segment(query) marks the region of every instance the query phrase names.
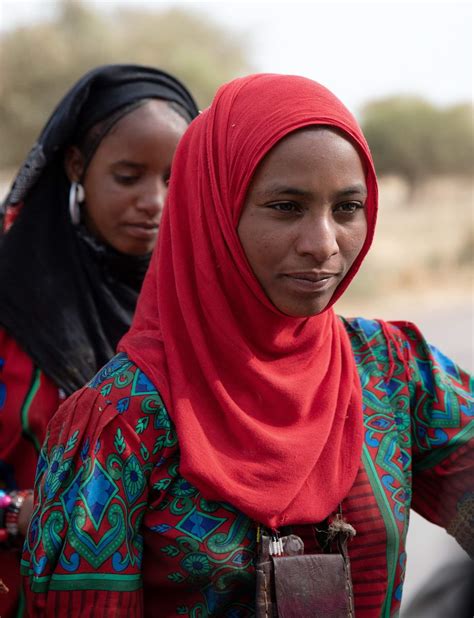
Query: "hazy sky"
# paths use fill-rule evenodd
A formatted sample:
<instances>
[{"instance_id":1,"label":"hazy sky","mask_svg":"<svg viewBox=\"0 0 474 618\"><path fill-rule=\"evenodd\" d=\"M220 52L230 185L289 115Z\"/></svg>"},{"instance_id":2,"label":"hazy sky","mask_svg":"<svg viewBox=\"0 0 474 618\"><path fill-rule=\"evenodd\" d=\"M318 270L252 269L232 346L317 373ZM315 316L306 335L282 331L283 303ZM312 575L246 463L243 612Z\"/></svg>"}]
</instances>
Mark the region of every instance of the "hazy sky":
<instances>
[{"instance_id":1,"label":"hazy sky","mask_svg":"<svg viewBox=\"0 0 474 618\"><path fill-rule=\"evenodd\" d=\"M449 104L472 99L473 37L473 4L469 1L441 0L412 2L381 0L372 1L252 2L206 2L147 0L86 0L90 4L103 11L114 11L120 6L146 7L158 10L178 5L202 13L223 24L236 36L246 40L250 59L257 71L301 74L316 79L330 88L355 111L367 100L397 93L411 93L423 96L435 103ZM54 12L55 0L1 0L0 27L4 29L43 17Z\"/></svg>"}]
</instances>

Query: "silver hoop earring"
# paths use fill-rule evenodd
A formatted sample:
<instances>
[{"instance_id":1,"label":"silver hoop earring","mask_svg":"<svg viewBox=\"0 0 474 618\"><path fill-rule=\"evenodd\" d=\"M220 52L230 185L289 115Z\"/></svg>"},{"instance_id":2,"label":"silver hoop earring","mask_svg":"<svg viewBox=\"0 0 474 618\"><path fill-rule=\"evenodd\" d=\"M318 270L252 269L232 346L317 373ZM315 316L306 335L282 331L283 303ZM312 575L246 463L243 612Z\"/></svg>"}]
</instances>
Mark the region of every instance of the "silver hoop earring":
<instances>
[{"instance_id":1,"label":"silver hoop earring","mask_svg":"<svg viewBox=\"0 0 474 618\"><path fill-rule=\"evenodd\" d=\"M80 183L73 181L71 184L69 194L69 211L71 219L73 225L79 225L81 216L80 208L80 204L84 201L85 197L84 188Z\"/></svg>"}]
</instances>

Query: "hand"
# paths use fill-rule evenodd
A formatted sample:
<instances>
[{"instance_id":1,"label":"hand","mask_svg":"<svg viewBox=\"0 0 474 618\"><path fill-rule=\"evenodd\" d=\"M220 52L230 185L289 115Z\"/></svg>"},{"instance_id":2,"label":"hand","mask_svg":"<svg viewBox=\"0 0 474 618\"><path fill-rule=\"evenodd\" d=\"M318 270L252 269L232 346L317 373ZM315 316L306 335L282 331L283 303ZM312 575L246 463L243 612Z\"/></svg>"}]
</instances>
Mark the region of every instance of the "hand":
<instances>
[{"instance_id":1,"label":"hand","mask_svg":"<svg viewBox=\"0 0 474 618\"><path fill-rule=\"evenodd\" d=\"M0 578L0 594L5 594L9 592L9 591L8 587L4 584L2 580Z\"/></svg>"},{"instance_id":2,"label":"hand","mask_svg":"<svg viewBox=\"0 0 474 618\"><path fill-rule=\"evenodd\" d=\"M32 515L34 503L33 494L31 493L25 497L20 510L18 520L18 528L19 532L22 536L26 536L27 531L30 520Z\"/></svg>"}]
</instances>

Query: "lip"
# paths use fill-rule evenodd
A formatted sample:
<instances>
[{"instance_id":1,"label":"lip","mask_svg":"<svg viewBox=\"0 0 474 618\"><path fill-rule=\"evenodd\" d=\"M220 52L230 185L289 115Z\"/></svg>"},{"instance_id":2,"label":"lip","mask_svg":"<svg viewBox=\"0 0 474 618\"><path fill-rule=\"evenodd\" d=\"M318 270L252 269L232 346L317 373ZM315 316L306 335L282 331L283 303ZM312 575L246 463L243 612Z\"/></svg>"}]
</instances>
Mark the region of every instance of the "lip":
<instances>
[{"instance_id":1,"label":"lip","mask_svg":"<svg viewBox=\"0 0 474 618\"><path fill-rule=\"evenodd\" d=\"M340 272L302 271L300 272L292 272L283 274L284 279L295 289L308 292L320 292L325 291L333 285L339 280Z\"/></svg>"},{"instance_id":2,"label":"lip","mask_svg":"<svg viewBox=\"0 0 474 618\"><path fill-rule=\"evenodd\" d=\"M159 223L149 222L140 222L136 223L124 223L122 227L126 229L128 234L133 237L139 239L143 239L147 240L156 237L159 227Z\"/></svg>"}]
</instances>

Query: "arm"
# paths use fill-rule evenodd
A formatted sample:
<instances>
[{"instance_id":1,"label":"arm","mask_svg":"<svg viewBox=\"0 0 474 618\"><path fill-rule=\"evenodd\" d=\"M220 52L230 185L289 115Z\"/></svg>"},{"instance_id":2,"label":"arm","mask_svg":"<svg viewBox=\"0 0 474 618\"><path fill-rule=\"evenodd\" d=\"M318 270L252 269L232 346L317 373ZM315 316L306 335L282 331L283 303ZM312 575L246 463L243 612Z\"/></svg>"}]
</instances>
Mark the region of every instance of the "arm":
<instances>
[{"instance_id":1,"label":"arm","mask_svg":"<svg viewBox=\"0 0 474 618\"><path fill-rule=\"evenodd\" d=\"M31 489L33 485L36 463L41 445L45 437L47 424L61 403L60 389L35 365L33 361L6 331L0 327L0 461L0 485L8 491L15 490Z\"/></svg>"},{"instance_id":2,"label":"arm","mask_svg":"<svg viewBox=\"0 0 474 618\"><path fill-rule=\"evenodd\" d=\"M115 394L105 381L99 390L86 387L69 398L52 420L38 464L35 505L22 560L22 572L25 577L30 616L68 616L75 618L121 616L135 618L142 617L141 566L143 545L141 531L141 522L147 505L148 479L152 466L150 458L157 433L152 423L137 422L137 417L144 414L139 397L125 410L126 389ZM156 410L148 404L149 414Z\"/></svg>"},{"instance_id":3,"label":"arm","mask_svg":"<svg viewBox=\"0 0 474 618\"><path fill-rule=\"evenodd\" d=\"M32 360L11 336L0 326L0 495L3 491L8 494L7 500L0 498L0 579L9 591L9 595L0 595L0 615L8 615L19 603L21 587L20 568L20 549L32 510L31 496L37 459L41 444L44 439L48 422L60 403L60 396L57 386L35 366Z\"/></svg>"},{"instance_id":4,"label":"arm","mask_svg":"<svg viewBox=\"0 0 474 618\"><path fill-rule=\"evenodd\" d=\"M24 537L32 511L32 496L25 490L32 490L38 452L45 435L47 424L60 403L59 389L34 365L32 360L6 331L0 327L0 485L8 492L21 490L25 495L21 505L18 520L18 533Z\"/></svg>"},{"instance_id":5,"label":"arm","mask_svg":"<svg viewBox=\"0 0 474 618\"><path fill-rule=\"evenodd\" d=\"M403 334L403 342L410 368L413 474L413 508L425 518L447 529L470 555L474 554L474 439L474 415L473 378L435 348L429 345L413 324L398 324Z\"/></svg>"}]
</instances>

